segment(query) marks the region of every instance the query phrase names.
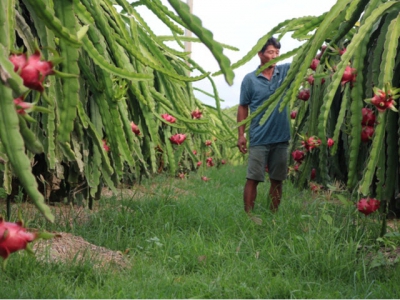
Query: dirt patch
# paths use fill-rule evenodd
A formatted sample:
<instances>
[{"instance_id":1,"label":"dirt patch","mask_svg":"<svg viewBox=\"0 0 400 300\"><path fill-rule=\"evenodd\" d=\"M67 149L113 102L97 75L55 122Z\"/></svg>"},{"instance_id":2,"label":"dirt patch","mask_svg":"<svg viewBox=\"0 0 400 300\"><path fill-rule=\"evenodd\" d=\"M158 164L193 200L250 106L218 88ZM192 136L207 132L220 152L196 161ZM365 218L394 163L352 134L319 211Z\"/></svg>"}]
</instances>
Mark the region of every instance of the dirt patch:
<instances>
[{"instance_id":1,"label":"dirt patch","mask_svg":"<svg viewBox=\"0 0 400 300\"><path fill-rule=\"evenodd\" d=\"M94 262L96 267L110 267L131 268L131 263L128 256L119 251L113 251L104 247L97 246L88 242L81 237L73 235L69 233L60 232L53 238L49 240L40 240L34 243L33 248L34 251L38 260L46 262L56 262L69 263L74 261L76 262L80 262L86 259L90 259L90 261Z\"/></svg>"}]
</instances>

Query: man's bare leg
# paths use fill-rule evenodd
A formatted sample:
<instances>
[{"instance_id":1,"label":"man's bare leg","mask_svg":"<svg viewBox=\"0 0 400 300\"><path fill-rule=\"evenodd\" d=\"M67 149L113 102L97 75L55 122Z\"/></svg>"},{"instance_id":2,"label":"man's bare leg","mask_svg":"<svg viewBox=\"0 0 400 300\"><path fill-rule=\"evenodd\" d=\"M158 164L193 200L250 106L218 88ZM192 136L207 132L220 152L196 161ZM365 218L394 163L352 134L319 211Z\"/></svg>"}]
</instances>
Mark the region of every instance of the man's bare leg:
<instances>
[{"instance_id":1,"label":"man's bare leg","mask_svg":"<svg viewBox=\"0 0 400 300\"><path fill-rule=\"evenodd\" d=\"M272 212L276 212L277 211L280 204L281 199L282 195L282 181L274 180L275 179L270 179L270 186L269 195L271 200L270 209Z\"/></svg>"},{"instance_id":2,"label":"man's bare leg","mask_svg":"<svg viewBox=\"0 0 400 300\"><path fill-rule=\"evenodd\" d=\"M259 182L254 180L248 179L247 179L244 190L244 210L248 213L250 213L254 208L255 201L257 194L257 186Z\"/></svg>"}]
</instances>

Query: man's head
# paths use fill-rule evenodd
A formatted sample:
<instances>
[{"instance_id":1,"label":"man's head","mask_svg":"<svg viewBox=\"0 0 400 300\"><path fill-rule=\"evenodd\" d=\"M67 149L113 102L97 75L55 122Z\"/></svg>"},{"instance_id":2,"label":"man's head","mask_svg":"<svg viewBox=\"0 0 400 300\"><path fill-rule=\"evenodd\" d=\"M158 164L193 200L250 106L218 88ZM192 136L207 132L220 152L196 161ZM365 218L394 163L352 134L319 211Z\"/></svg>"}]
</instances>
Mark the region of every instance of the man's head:
<instances>
[{"instance_id":1,"label":"man's head","mask_svg":"<svg viewBox=\"0 0 400 300\"><path fill-rule=\"evenodd\" d=\"M279 51L281 47L280 43L276 38L272 37L267 40L267 41L262 48L258 53L258 55L261 61L261 65L263 65L273 59L279 56ZM275 64L274 64L270 66L271 68L275 66Z\"/></svg>"}]
</instances>

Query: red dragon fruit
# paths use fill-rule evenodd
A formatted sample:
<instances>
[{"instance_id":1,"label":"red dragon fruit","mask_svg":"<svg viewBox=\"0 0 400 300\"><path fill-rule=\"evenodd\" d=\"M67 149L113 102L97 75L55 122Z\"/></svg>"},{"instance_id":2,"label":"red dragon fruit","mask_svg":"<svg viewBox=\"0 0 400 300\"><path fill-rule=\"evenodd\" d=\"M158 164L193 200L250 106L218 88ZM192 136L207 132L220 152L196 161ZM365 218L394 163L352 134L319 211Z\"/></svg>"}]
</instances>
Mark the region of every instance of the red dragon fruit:
<instances>
[{"instance_id":1,"label":"red dragon fruit","mask_svg":"<svg viewBox=\"0 0 400 300\"><path fill-rule=\"evenodd\" d=\"M103 141L103 149L107 152L111 151L110 150L110 148L107 144L106 140L105 139L101 140Z\"/></svg>"},{"instance_id":2,"label":"red dragon fruit","mask_svg":"<svg viewBox=\"0 0 400 300\"><path fill-rule=\"evenodd\" d=\"M200 119L202 117L202 113L197 107L196 110L192 111L191 114L192 118L195 119Z\"/></svg>"},{"instance_id":3,"label":"red dragon fruit","mask_svg":"<svg viewBox=\"0 0 400 300\"><path fill-rule=\"evenodd\" d=\"M314 58L311 63L310 66L311 69L315 71L317 68L320 62L320 60L315 58Z\"/></svg>"},{"instance_id":4,"label":"red dragon fruit","mask_svg":"<svg viewBox=\"0 0 400 300\"><path fill-rule=\"evenodd\" d=\"M212 141L210 140L206 140L205 142L205 146L210 146L212 143Z\"/></svg>"},{"instance_id":5,"label":"red dragon fruit","mask_svg":"<svg viewBox=\"0 0 400 300\"><path fill-rule=\"evenodd\" d=\"M18 55L13 53L8 59L14 64L14 70L19 73L19 74L23 80L24 85L29 88L40 92L44 91L43 83L47 75L52 75L56 73L53 69L53 63L50 61L42 61L40 52L38 50L27 59L26 58L26 54L22 54Z\"/></svg>"},{"instance_id":6,"label":"red dragon fruit","mask_svg":"<svg viewBox=\"0 0 400 300\"><path fill-rule=\"evenodd\" d=\"M171 115L167 114L161 114L161 117L165 120L170 123L174 123L176 122L176 118Z\"/></svg>"},{"instance_id":7,"label":"red dragon fruit","mask_svg":"<svg viewBox=\"0 0 400 300\"><path fill-rule=\"evenodd\" d=\"M315 80L313 74L310 74L307 78L307 82L311 85L313 85Z\"/></svg>"},{"instance_id":8,"label":"red dragon fruit","mask_svg":"<svg viewBox=\"0 0 400 300\"><path fill-rule=\"evenodd\" d=\"M297 115L297 111L292 111L290 115L291 119L295 119Z\"/></svg>"},{"instance_id":9,"label":"red dragon fruit","mask_svg":"<svg viewBox=\"0 0 400 300\"><path fill-rule=\"evenodd\" d=\"M291 154L294 160L295 161L299 163L301 163L303 160L305 156L305 153L302 151L300 150L296 150L291 153Z\"/></svg>"},{"instance_id":10,"label":"red dragon fruit","mask_svg":"<svg viewBox=\"0 0 400 300\"><path fill-rule=\"evenodd\" d=\"M169 138L172 143L175 144L179 145L183 143L185 140L186 139L186 135L184 134L180 134L178 133L174 135Z\"/></svg>"},{"instance_id":11,"label":"red dragon fruit","mask_svg":"<svg viewBox=\"0 0 400 300\"><path fill-rule=\"evenodd\" d=\"M346 66L345 70L342 76L341 85L343 86L348 82L352 83L355 82L356 78L356 69L354 68L349 67L351 66Z\"/></svg>"},{"instance_id":12,"label":"red dragon fruit","mask_svg":"<svg viewBox=\"0 0 400 300\"><path fill-rule=\"evenodd\" d=\"M333 146L334 144L334 140L332 138L328 138L327 141L327 145L329 148Z\"/></svg>"},{"instance_id":13,"label":"red dragon fruit","mask_svg":"<svg viewBox=\"0 0 400 300\"><path fill-rule=\"evenodd\" d=\"M26 113L26 110L29 110L33 105L32 103L24 102L24 97L22 96L13 100L18 114L23 115L27 114Z\"/></svg>"},{"instance_id":14,"label":"red dragon fruit","mask_svg":"<svg viewBox=\"0 0 400 300\"><path fill-rule=\"evenodd\" d=\"M380 89L376 87L373 88L374 93L373 97L365 100L365 102L372 104L376 107L379 112L384 112L388 108L396 112L397 112L396 106L395 108L396 102L393 100L398 97L395 92L391 90L391 88L389 84L388 84L382 89Z\"/></svg>"},{"instance_id":15,"label":"red dragon fruit","mask_svg":"<svg viewBox=\"0 0 400 300\"><path fill-rule=\"evenodd\" d=\"M10 254L17 251L26 249L28 244L33 241L38 237L36 233L27 232L23 225L21 221L14 223L9 222L5 222L1 216L0 219L0 255L3 259L7 259Z\"/></svg>"},{"instance_id":16,"label":"red dragon fruit","mask_svg":"<svg viewBox=\"0 0 400 300\"><path fill-rule=\"evenodd\" d=\"M368 215L374 212L379 209L380 205L380 201L374 198L363 198L358 201L357 206L358 211L362 213L367 216Z\"/></svg>"},{"instance_id":17,"label":"red dragon fruit","mask_svg":"<svg viewBox=\"0 0 400 300\"><path fill-rule=\"evenodd\" d=\"M365 143L370 141L374 133L374 127L372 126L363 125L362 127L361 136L361 141Z\"/></svg>"},{"instance_id":18,"label":"red dragon fruit","mask_svg":"<svg viewBox=\"0 0 400 300\"><path fill-rule=\"evenodd\" d=\"M27 61L26 54L24 53L20 54L11 54L9 58L9 60L13 63L14 67L14 71L18 73L26 65Z\"/></svg>"},{"instance_id":19,"label":"red dragon fruit","mask_svg":"<svg viewBox=\"0 0 400 300\"><path fill-rule=\"evenodd\" d=\"M362 109L362 125L367 125L372 126L374 125L376 121L376 117L372 109L370 109L365 107L363 108Z\"/></svg>"},{"instance_id":20,"label":"red dragon fruit","mask_svg":"<svg viewBox=\"0 0 400 300\"><path fill-rule=\"evenodd\" d=\"M310 90L308 89L301 89L298 94L297 97L297 98L301 100L306 101L310 98Z\"/></svg>"},{"instance_id":21,"label":"red dragon fruit","mask_svg":"<svg viewBox=\"0 0 400 300\"><path fill-rule=\"evenodd\" d=\"M310 175L310 179L312 180L316 178L316 169L314 168L312 168Z\"/></svg>"},{"instance_id":22,"label":"red dragon fruit","mask_svg":"<svg viewBox=\"0 0 400 300\"><path fill-rule=\"evenodd\" d=\"M310 151L315 148L319 147L321 145L321 141L318 137L314 136L312 136L308 138L306 137L305 136L303 141L301 141L302 146L304 147L306 151Z\"/></svg>"},{"instance_id":23,"label":"red dragon fruit","mask_svg":"<svg viewBox=\"0 0 400 300\"><path fill-rule=\"evenodd\" d=\"M141 133L139 128L138 125L136 125L133 121L131 122L130 123L132 132L136 134L136 135L140 135L140 133Z\"/></svg>"}]
</instances>

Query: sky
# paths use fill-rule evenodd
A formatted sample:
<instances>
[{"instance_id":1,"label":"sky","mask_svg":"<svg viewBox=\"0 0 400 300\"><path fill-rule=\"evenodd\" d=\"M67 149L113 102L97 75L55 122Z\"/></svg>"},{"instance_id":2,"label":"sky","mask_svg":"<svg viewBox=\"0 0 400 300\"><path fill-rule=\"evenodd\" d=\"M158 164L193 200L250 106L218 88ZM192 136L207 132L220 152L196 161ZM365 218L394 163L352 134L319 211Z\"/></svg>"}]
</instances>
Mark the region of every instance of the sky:
<instances>
[{"instance_id":1,"label":"sky","mask_svg":"<svg viewBox=\"0 0 400 300\"><path fill-rule=\"evenodd\" d=\"M230 60L234 64L248 53L260 38L281 22L289 19L307 16L319 16L330 9L338 1L334 0L245 0L193 0L193 14L200 18L204 27L212 32L214 40L239 48L239 51L224 49L224 53ZM219 97L223 100L220 107L225 108L238 104L239 100L241 81L246 74L256 69L260 61L257 54L253 59L244 65L234 70L235 75L233 85L228 85L223 75L212 77L218 89ZM204 69L212 73L220 70L218 64L208 48L199 43L192 43L192 51L191 58L195 61ZM171 35L171 31L144 6L139 6L137 10L157 35ZM290 37L290 33L285 35L281 41L281 53L285 53L297 47L302 43ZM208 78L192 84L193 86L212 94L212 88ZM201 102L215 107L215 100L210 97L199 92L195 91L195 95ZM173 10L167 0L161 0L163 4ZM291 62L290 59L283 62Z\"/></svg>"}]
</instances>

